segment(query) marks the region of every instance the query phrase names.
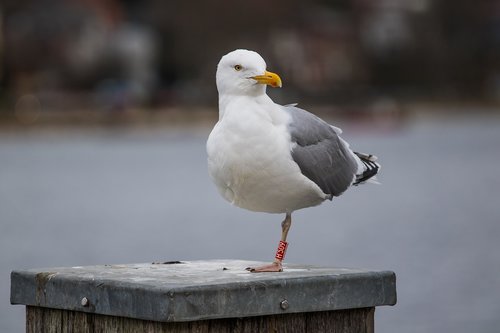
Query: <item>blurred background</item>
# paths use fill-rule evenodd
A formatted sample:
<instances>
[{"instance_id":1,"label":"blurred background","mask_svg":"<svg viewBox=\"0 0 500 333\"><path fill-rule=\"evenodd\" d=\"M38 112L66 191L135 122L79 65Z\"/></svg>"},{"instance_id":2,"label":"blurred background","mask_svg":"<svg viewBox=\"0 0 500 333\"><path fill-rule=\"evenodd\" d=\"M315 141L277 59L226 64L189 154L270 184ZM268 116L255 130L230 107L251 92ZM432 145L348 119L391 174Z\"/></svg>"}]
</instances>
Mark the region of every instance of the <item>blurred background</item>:
<instances>
[{"instance_id":1,"label":"blurred background","mask_svg":"<svg viewBox=\"0 0 500 333\"><path fill-rule=\"evenodd\" d=\"M394 270L398 277L398 305L376 310L376 330L382 332L490 332L498 330L500 306L500 210L500 176L500 1L437 0L227 1L202 2L146 0L3 0L0 4L0 332L23 332L24 308L9 305L9 273L14 269L41 267L226 258L270 261L280 233L281 216L248 212L232 207L221 199L207 176L205 141L218 116L215 70L221 56L239 47L255 50L265 58L269 69L280 74L284 87L267 91L280 104L295 103L344 129L344 136L356 150L377 154L383 167L379 178L383 185L357 187L331 203L295 213L287 260L298 263Z\"/></svg>"}]
</instances>

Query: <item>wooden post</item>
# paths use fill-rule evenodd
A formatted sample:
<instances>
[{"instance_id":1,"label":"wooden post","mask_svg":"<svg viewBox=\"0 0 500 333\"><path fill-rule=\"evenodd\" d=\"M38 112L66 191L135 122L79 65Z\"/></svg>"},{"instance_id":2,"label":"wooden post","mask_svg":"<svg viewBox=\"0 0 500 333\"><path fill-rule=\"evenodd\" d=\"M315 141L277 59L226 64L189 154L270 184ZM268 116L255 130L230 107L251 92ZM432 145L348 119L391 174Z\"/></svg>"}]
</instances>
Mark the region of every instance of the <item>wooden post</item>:
<instances>
[{"instance_id":1,"label":"wooden post","mask_svg":"<svg viewBox=\"0 0 500 333\"><path fill-rule=\"evenodd\" d=\"M374 308L380 305L394 305L396 301L395 276L394 272L315 267L300 265L286 265L283 273L248 273L244 267L262 264L253 262L229 260L170 262L149 264L115 265L38 269L11 272L11 304L26 304L26 332L34 332L194 332L214 333L219 332L347 332L374 332Z\"/></svg>"}]
</instances>

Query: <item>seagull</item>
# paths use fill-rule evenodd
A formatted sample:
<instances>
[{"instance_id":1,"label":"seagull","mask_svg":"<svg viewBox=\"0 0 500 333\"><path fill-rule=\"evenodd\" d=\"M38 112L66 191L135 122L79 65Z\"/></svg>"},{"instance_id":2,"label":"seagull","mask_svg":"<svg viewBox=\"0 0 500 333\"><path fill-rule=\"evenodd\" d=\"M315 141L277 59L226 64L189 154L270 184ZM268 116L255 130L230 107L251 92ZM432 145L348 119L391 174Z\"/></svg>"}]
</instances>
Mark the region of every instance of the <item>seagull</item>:
<instances>
[{"instance_id":1,"label":"seagull","mask_svg":"<svg viewBox=\"0 0 500 333\"><path fill-rule=\"evenodd\" d=\"M341 130L293 104L284 106L274 103L266 93L266 86L281 87L282 83L280 76L266 70L266 62L258 53L248 50L238 49L223 56L218 64L216 74L219 108L219 119L207 139L208 168L210 176L222 197L232 204L250 211L285 214L285 218L281 224L282 234L274 260L271 264L246 269L252 272L281 272L287 247L287 237L291 224L291 215L296 210L315 206L340 195L353 186L368 182L376 182L375 176L380 168L375 156L352 151L347 142L340 137Z\"/></svg>"}]
</instances>

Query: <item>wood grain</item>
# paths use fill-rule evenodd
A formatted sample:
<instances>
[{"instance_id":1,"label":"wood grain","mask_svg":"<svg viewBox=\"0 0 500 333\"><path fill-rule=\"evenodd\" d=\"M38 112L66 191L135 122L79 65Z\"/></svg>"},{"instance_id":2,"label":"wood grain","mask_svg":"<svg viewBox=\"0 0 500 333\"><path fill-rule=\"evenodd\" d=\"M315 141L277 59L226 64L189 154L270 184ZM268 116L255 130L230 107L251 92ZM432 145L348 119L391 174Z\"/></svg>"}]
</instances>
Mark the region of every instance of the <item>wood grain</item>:
<instances>
[{"instance_id":1,"label":"wood grain","mask_svg":"<svg viewBox=\"0 0 500 333\"><path fill-rule=\"evenodd\" d=\"M190 322L180 322L172 323L148 321L73 311L27 306L26 311L26 333L106 333L110 332L129 333L135 332L156 333L279 333L283 332L290 333L374 333L374 308L362 308L358 309L290 314L240 318L221 319Z\"/></svg>"}]
</instances>

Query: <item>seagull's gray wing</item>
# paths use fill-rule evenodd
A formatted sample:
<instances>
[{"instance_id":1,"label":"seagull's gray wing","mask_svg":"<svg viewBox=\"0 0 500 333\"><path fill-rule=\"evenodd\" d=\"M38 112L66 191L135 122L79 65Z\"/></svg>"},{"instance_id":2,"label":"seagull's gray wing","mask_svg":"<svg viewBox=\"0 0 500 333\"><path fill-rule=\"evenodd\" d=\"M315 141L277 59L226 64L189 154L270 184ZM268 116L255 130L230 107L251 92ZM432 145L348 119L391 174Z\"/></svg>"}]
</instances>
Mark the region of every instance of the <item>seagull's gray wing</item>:
<instances>
[{"instance_id":1,"label":"seagull's gray wing","mask_svg":"<svg viewBox=\"0 0 500 333\"><path fill-rule=\"evenodd\" d=\"M284 110L290 115L292 120L288 127L291 137L292 142L296 143L291 152L293 160L298 164L303 175L307 177L318 185L324 193L334 196L338 196L344 192L354 181L358 166L354 156L346 143L340 138L334 128L324 121L316 116L306 111L291 105L283 106Z\"/></svg>"}]
</instances>

